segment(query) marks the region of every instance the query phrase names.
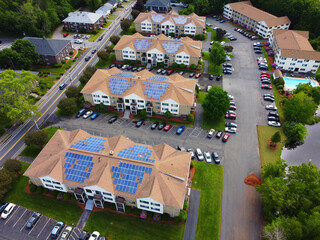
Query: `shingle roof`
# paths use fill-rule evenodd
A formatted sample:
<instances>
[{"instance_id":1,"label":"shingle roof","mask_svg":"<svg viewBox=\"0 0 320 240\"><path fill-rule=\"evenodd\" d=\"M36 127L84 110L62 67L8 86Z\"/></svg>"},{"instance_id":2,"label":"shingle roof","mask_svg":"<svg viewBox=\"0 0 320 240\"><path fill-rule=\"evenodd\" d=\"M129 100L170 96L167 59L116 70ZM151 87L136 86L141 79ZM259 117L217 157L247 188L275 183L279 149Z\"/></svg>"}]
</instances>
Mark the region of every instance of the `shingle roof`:
<instances>
[{"instance_id":1,"label":"shingle roof","mask_svg":"<svg viewBox=\"0 0 320 240\"><path fill-rule=\"evenodd\" d=\"M309 35L309 31L288 30L274 29L273 31L273 35L278 45L278 46L281 50L281 57L287 57L292 58L303 59L320 60L320 52L315 51L311 45L308 40Z\"/></svg>"},{"instance_id":2,"label":"shingle roof","mask_svg":"<svg viewBox=\"0 0 320 240\"><path fill-rule=\"evenodd\" d=\"M84 23L93 24L97 22L102 16L102 14L93 13L89 12L72 12L74 13L69 13L67 18L65 18L62 22L80 23Z\"/></svg>"},{"instance_id":3,"label":"shingle roof","mask_svg":"<svg viewBox=\"0 0 320 240\"><path fill-rule=\"evenodd\" d=\"M99 8L94 12L98 13L101 12L105 13L111 10L112 8L113 10L113 6L112 5L107 3L108 4L105 4Z\"/></svg>"},{"instance_id":4,"label":"shingle roof","mask_svg":"<svg viewBox=\"0 0 320 240\"><path fill-rule=\"evenodd\" d=\"M202 43L201 41L195 41L188 37L184 37L179 40L175 40L171 39L163 34L157 35L159 36L149 37L145 37L138 33L136 33L132 35L123 35L117 44L114 48L114 50L121 50L125 48L125 47L129 47L136 50L140 52L145 52L155 48L164 53L165 54L176 54L182 52L184 52L188 54L193 57L201 57L201 53ZM149 45L145 51L139 50L137 50L134 44L136 39L137 40L142 40L146 41L151 44ZM167 52L166 48L164 46L168 43L173 44L182 44L174 53L170 52Z\"/></svg>"},{"instance_id":5,"label":"shingle roof","mask_svg":"<svg viewBox=\"0 0 320 240\"><path fill-rule=\"evenodd\" d=\"M156 75L155 75L147 70L143 70L134 74L134 77L120 77L122 71L115 67L114 68L107 70L98 69L85 86L82 90L81 93L91 94L99 90L110 96L126 96L131 94L135 94L139 96L144 99L152 101L163 101L169 99L171 99L182 105L192 106L194 103L194 92L196 81L193 79L185 78L177 73L165 77L169 80L165 81L153 80L148 80L149 78L153 79ZM165 89L165 93L158 99L153 98L149 98L149 94L145 94L147 87L148 89L147 83L160 83L169 84L169 86ZM123 80L131 84L122 94L113 94L110 85L110 78L125 79Z\"/></svg>"},{"instance_id":6,"label":"shingle roof","mask_svg":"<svg viewBox=\"0 0 320 240\"><path fill-rule=\"evenodd\" d=\"M107 2L113 5L117 4L119 2L116 0L110 0Z\"/></svg>"},{"instance_id":7,"label":"shingle roof","mask_svg":"<svg viewBox=\"0 0 320 240\"><path fill-rule=\"evenodd\" d=\"M146 4L145 3L145 7L153 6L162 7L168 7L169 4L170 6L170 0L148 0Z\"/></svg>"},{"instance_id":8,"label":"shingle roof","mask_svg":"<svg viewBox=\"0 0 320 240\"><path fill-rule=\"evenodd\" d=\"M182 209L186 190L186 185L188 180L191 157L191 153L178 151L166 144L161 144L153 146L138 144L123 136L116 136L109 138L96 137L82 130L78 129L73 131L58 130L41 152L26 171L23 176L39 178L49 176L66 185L77 187L86 187L96 185L116 195L135 199L140 198L149 197L159 202L164 205ZM120 163L131 164L133 165L151 168L151 173L145 173L142 181L138 184L137 189L135 194L116 190L116 184L113 177L112 169L119 166ZM85 179L83 183L66 179L65 167L66 161L66 152L92 157L93 166L90 176ZM150 158L156 161L153 163L118 156L119 152L134 146L142 146L151 153ZM90 137L104 140L103 145L104 149L98 152L94 152L71 147L70 146ZM113 151L113 155L110 155L110 151ZM76 156L80 159L79 155Z\"/></svg>"},{"instance_id":9,"label":"shingle roof","mask_svg":"<svg viewBox=\"0 0 320 240\"><path fill-rule=\"evenodd\" d=\"M253 6L252 5L250 1L241 1L243 2L239 2L229 3L230 7L234 10L258 22L263 21L267 24L268 28L269 27L290 23L290 21L288 17L277 17L271 14L261 10Z\"/></svg>"},{"instance_id":10,"label":"shingle roof","mask_svg":"<svg viewBox=\"0 0 320 240\"><path fill-rule=\"evenodd\" d=\"M149 11L151 12L145 13L141 12L135 20L134 22L136 23L140 23L146 20L147 20L152 23L155 23L160 24L164 22L169 21L176 25L180 26L185 25L191 23L199 27L205 27L206 17L198 16L197 14L193 13L189 15L185 16L186 15L180 15L177 13L173 11L167 14L159 14L153 11Z\"/></svg>"},{"instance_id":11,"label":"shingle roof","mask_svg":"<svg viewBox=\"0 0 320 240\"><path fill-rule=\"evenodd\" d=\"M58 39L50 39L31 37L26 37L22 39L24 39L28 40L35 46L35 50L40 54L38 55L56 56L60 51L66 47L66 45L70 43L70 40Z\"/></svg>"}]
</instances>

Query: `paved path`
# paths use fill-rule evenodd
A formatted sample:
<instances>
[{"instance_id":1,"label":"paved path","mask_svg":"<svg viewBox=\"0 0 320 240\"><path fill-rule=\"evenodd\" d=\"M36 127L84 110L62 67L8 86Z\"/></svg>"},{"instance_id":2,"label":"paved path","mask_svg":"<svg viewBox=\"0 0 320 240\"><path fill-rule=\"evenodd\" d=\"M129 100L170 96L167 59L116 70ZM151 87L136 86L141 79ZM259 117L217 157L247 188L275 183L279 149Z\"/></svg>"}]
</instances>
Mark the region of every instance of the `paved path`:
<instances>
[{"instance_id":1,"label":"paved path","mask_svg":"<svg viewBox=\"0 0 320 240\"><path fill-rule=\"evenodd\" d=\"M195 125L197 127L202 128L203 114L203 109L201 104L197 104L196 110L196 114Z\"/></svg>"},{"instance_id":2,"label":"paved path","mask_svg":"<svg viewBox=\"0 0 320 240\"><path fill-rule=\"evenodd\" d=\"M188 217L186 223L184 235L184 240L194 240L195 238L196 229L197 225L198 214L200 199L200 191L196 190L191 190L191 194L189 204L189 208Z\"/></svg>"},{"instance_id":3,"label":"paved path","mask_svg":"<svg viewBox=\"0 0 320 240\"><path fill-rule=\"evenodd\" d=\"M83 212L77 224L77 228L82 229L84 228L89 217L91 213L91 212L92 211L87 210L83 211Z\"/></svg>"}]
</instances>

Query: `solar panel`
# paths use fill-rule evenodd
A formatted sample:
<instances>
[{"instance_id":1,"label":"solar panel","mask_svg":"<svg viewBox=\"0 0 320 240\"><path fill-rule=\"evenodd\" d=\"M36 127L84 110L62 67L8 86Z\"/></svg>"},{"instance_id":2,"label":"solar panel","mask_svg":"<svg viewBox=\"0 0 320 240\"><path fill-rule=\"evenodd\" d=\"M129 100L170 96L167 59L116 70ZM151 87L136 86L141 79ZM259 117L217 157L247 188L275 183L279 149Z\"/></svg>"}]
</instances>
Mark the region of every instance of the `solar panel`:
<instances>
[{"instance_id":1,"label":"solar panel","mask_svg":"<svg viewBox=\"0 0 320 240\"><path fill-rule=\"evenodd\" d=\"M147 80L159 81L168 82L169 80L167 77L163 76L155 76L147 78Z\"/></svg>"},{"instance_id":2,"label":"solar panel","mask_svg":"<svg viewBox=\"0 0 320 240\"><path fill-rule=\"evenodd\" d=\"M164 49L167 53L173 53L177 52L180 48L180 46L184 45L184 43L178 42L164 42L162 45Z\"/></svg>"},{"instance_id":3,"label":"solar panel","mask_svg":"<svg viewBox=\"0 0 320 240\"><path fill-rule=\"evenodd\" d=\"M179 16L177 17L172 17L172 18L176 24L185 24L187 20L187 19L191 18L187 16Z\"/></svg>"},{"instance_id":4,"label":"solar panel","mask_svg":"<svg viewBox=\"0 0 320 240\"><path fill-rule=\"evenodd\" d=\"M135 77L135 75L131 73L125 72L120 72L122 73L117 73L112 75L112 76L123 77L131 78Z\"/></svg>"},{"instance_id":5,"label":"solar panel","mask_svg":"<svg viewBox=\"0 0 320 240\"><path fill-rule=\"evenodd\" d=\"M64 165L65 170L64 172L66 175L64 179L82 183L86 180L85 179L90 177L90 172L91 174L92 167L94 164L92 161L93 157L91 156L84 155L71 153L72 152L66 152L65 157L67 158Z\"/></svg>"},{"instance_id":6,"label":"solar panel","mask_svg":"<svg viewBox=\"0 0 320 240\"><path fill-rule=\"evenodd\" d=\"M151 17L152 21L156 23L160 23L165 17L165 16L158 14L151 14Z\"/></svg>"},{"instance_id":7,"label":"solar panel","mask_svg":"<svg viewBox=\"0 0 320 240\"><path fill-rule=\"evenodd\" d=\"M98 152L105 149L104 145L105 139L103 139L92 137L90 137L83 140L78 141L76 144L69 146L72 148L84 150L94 152ZM75 158L79 159L79 154L70 153L70 155L65 157L68 157ZM83 155L82 159L83 158L84 159L88 156Z\"/></svg>"},{"instance_id":8,"label":"solar panel","mask_svg":"<svg viewBox=\"0 0 320 240\"><path fill-rule=\"evenodd\" d=\"M148 82L145 87L145 89L144 94L148 95L148 98L159 99L160 99L160 97L166 93L166 89L170 86L168 85L170 84L164 83Z\"/></svg>"},{"instance_id":9,"label":"solar panel","mask_svg":"<svg viewBox=\"0 0 320 240\"><path fill-rule=\"evenodd\" d=\"M128 82L127 79L114 78L110 78L109 81L109 87L111 91L112 94L117 94L122 95L131 85L132 87L132 83Z\"/></svg>"},{"instance_id":10,"label":"solar panel","mask_svg":"<svg viewBox=\"0 0 320 240\"><path fill-rule=\"evenodd\" d=\"M134 45L136 49L137 50L142 51L146 51L147 49L152 43L147 41L148 40L142 40L136 39L134 43Z\"/></svg>"}]
</instances>

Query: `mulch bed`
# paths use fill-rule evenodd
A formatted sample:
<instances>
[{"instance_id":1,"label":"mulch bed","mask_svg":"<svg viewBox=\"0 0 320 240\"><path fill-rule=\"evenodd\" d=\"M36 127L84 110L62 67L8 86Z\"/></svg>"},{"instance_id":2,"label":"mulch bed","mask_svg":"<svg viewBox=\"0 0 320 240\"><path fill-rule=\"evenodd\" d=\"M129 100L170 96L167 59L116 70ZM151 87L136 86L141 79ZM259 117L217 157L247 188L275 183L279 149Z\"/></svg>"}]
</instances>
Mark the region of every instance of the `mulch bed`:
<instances>
[{"instance_id":1,"label":"mulch bed","mask_svg":"<svg viewBox=\"0 0 320 240\"><path fill-rule=\"evenodd\" d=\"M279 142L278 144L277 142L275 147L273 146L271 146L271 139L269 139L268 142L268 148L272 150L277 150L279 146Z\"/></svg>"},{"instance_id":2,"label":"mulch bed","mask_svg":"<svg viewBox=\"0 0 320 240\"><path fill-rule=\"evenodd\" d=\"M190 168L190 179L192 180L194 176L195 172L195 168L196 167L192 166Z\"/></svg>"}]
</instances>

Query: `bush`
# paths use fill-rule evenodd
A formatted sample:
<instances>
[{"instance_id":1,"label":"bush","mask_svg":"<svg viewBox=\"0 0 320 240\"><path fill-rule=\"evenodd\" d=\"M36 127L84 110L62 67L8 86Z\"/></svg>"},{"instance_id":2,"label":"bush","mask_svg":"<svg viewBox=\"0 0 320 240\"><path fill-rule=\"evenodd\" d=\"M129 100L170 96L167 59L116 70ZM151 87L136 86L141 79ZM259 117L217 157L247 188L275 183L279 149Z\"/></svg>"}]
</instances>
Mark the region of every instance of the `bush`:
<instances>
[{"instance_id":1,"label":"bush","mask_svg":"<svg viewBox=\"0 0 320 240\"><path fill-rule=\"evenodd\" d=\"M173 69L174 68L178 68L179 66L179 64L175 62L172 64Z\"/></svg>"},{"instance_id":2,"label":"bush","mask_svg":"<svg viewBox=\"0 0 320 240\"><path fill-rule=\"evenodd\" d=\"M48 139L48 133L42 130L37 130L35 131L29 132L26 136L24 140L24 141L27 146L34 145L35 145L40 147L47 143Z\"/></svg>"},{"instance_id":3,"label":"bush","mask_svg":"<svg viewBox=\"0 0 320 240\"><path fill-rule=\"evenodd\" d=\"M61 60L61 63L64 64L66 63L66 60Z\"/></svg>"},{"instance_id":4,"label":"bush","mask_svg":"<svg viewBox=\"0 0 320 240\"><path fill-rule=\"evenodd\" d=\"M63 193L63 199L71 199L71 195L67 192Z\"/></svg>"},{"instance_id":5,"label":"bush","mask_svg":"<svg viewBox=\"0 0 320 240\"><path fill-rule=\"evenodd\" d=\"M181 210L178 218L179 222L184 221L186 221L187 217L187 212L182 210Z\"/></svg>"},{"instance_id":6,"label":"bush","mask_svg":"<svg viewBox=\"0 0 320 240\"><path fill-rule=\"evenodd\" d=\"M165 212L162 216L162 220L167 221L171 220L170 219L170 215L166 213Z\"/></svg>"},{"instance_id":7,"label":"bush","mask_svg":"<svg viewBox=\"0 0 320 240\"><path fill-rule=\"evenodd\" d=\"M280 131L277 131L271 138L271 142L274 143L282 142L281 141L281 135Z\"/></svg>"},{"instance_id":8,"label":"bush","mask_svg":"<svg viewBox=\"0 0 320 240\"><path fill-rule=\"evenodd\" d=\"M52 195L56 198L59 194L60 192L56 190L55 189L52 193Z\"/></svg>"},{"instance_id":9,"label":"bush","mask_svg":"<svg viewBox=\"0 0 320 240\"><path fill-rule=\"evenodd\" d=\"M190 167L194 167L194 161L191 161L190 166Z\"/></svg>"},{"instance_id":10,"label":"bush","mask_svg":"<svg viewBox=\"0 0 320 240\"><path fill-rule=\"evenodd\" d=\"M180 221L179 217L176 217L173 219L175 223L179 223Z\"/></svg>"},{"instance_id":11,"label":"bush","mask_svg":"<svg viewBox=\"0 0 320 240\"><path fill-rule=\"evenodd\" d=\"M193 64L189 67L193 70L195 70L197 66L194 64Z\"/></svg>"},{"instance_id":12,"label":"bush","mask_svg":"<svg viewBox=\"0 0 320 240\"><path fill-rule=\"evenodd\" d=\"M186 210L187 209L189 205L188 201L184 201L183 210Z\"/></svg>"},{"instance_id":13,"label":"bush","mask_svg":"<svg viewBox=\"0 0 320 240\"><path fill-rule=\"evenodd\" d=\"M74 51L72 49L69 53L69 55L73 55Z\"/></svg>"},{"instance_id":14,"label":"bush","mask_svg":"<svg viewBox=\"0 0 320 240\"><path fill-rule=\"evenodd\" d=\"M277 89L280 90L281 90L285 87L283 85L279 84L278 86L277 84Z\"/></svg>"},{"instance_id":15,"label":"bush","mask_svg":"<svg viewBox=\"0 0 320 240\"><path fill-rule=\"evenodd\" d=\"M42 194L44 191L44 187L40 186L38 186L36 190L36 191L38 194Z\"/></svg>"},{"instance_id":16,"label":"bush","mask_svg":"<svg viewBox=\"0 0 320 240\"><path fill-rule=\"evenodd\" d=\"M30 192L33 192L31 193L36 192L37 188L37 186L31 183L29 188Z\"/></svg>"},{"instance_id":17,"label":"bush","mask_svg":"<svg viewBox=\"0 0 320 240\"><path fill-rule=\"evenodd\" d=\"M169 36L173 38L175 37L175 34L173 33L169 33Z\"/></svg>"},{"instance_id":18,"label":"bush","mask_svg":"<svg viewBox=\"0 0 320 240\"><path fill-rule=\"evenodd\" d=\"M4 168L13 173L16 173L21 171L22 167L22 165L20 161L16 159L8 159L8 161L7 159L3 165Z\"/></svg>"},{"instance_id":19,"label":"bush","mask_svg":"<svg viewBox=\"0 0 320 240\"><path fill-rule=\"evenodd\" d=\"M60 76L57 76L56 79L60 79Z\"/></svg>"},{"instance_id":20,"label":"bush","mask_svg":"<svg viewBox=\"0 0 320 240\"><path fill-rule=\"evenodd\" d=\"M189 122L193 122L194 120L194 116L191 114L189 114L187 118L187 119Z\"/></svg>"},{"instance_id":21,"label":"bush","mask_svg":"<svg viewBox=\"0 0 320 240\"><path fill-rule=\"evenodd\" d=\"M61 68L62 67L62 63L60 62L61 63L53 64L52 67L55 68Z\"/></svg>"},{"instance_id":22,"label":"bush","mask_svg":"<svg viewBox=\"0 0 320 240\"><path fill-rule=\"evenodd\" d=\"M166 111L165 116L166 118L170 118L172 114L171 113L170 111Z\"/></svg>"},{"instance_id":23,"label":"bush","mask_svg":"<svg viewBox=\"0 0 320 240\"><path fill-rule=\"evenodd\" d=\"M147 218L151 218L152 220L153 216L153 212L147 211Z\"/></svg>"},{"instance_id":24,"label":"bush","mask_svg":"<svg viewBox=\"0 0 320 240\"><path fill-rule=\"evenodd\" d=\"M144 116L145 118L146 114L146 109L142 109L140 112L140 115Z\"/></svg>"},{"instance_id":25,"label":"bush","mask_svg":"<svg viewBox=\"0 0 320 240\"><path fill-rule=\"evenodd\" d=\"M179 68L183 68L182 69L186 68L186 65L182 63L179 65Z\"/></svg>"},{"instance_id":26,"label":"bush","mask_svg":"<svg viewBox=\"0 0 320 240\"><path fill-rule=\"evenodd\" d=\"M315 77L317 81L320 81L320 73L316 74L315 73Z\"/></svg>"},{"instance_id":27,"label":"bush","mask_svg":"<svg viewBox=\"0 0 320 240\"><path fill-rule=\"evenodd\" d=\"M130 211L135 215L140 216L141 210L137 208L134 208Z\"/></svg>"},{"instance_id":28,"label":"bush","mask_svg":"<svg viewBox=\"0 0 320 240\"><path fill-rule=\"evenodd\" d=\"M61 99L57 106L62 112L67 113L72 113L76 112L77 108L76 110L77 105L75 99L71 98L65 98Z\"/></svg>"},{"instance_id":29,"label":"bush","mask_svg":"<svg viewBox=\"0 0 320 240\"><path fill-rule=\"evenodd\" d=\"M204 41L205 39L205 35L203 34L198 34L200 35L195 35L194 39L197 40Z\"/></svg>"},{"instance_id":30,"label":"bush","mask_svg":"<svg viewBox=\"0 0 320 240\"><path fill-rule=\"evenodd\" d=\"M5 131L6 132L4 128L0 127L0 135L1 137L4 133L5 135Z\"/></svg>"}]
</instances>

